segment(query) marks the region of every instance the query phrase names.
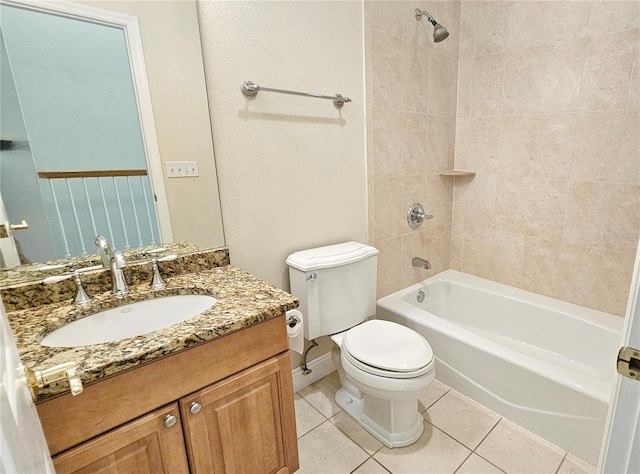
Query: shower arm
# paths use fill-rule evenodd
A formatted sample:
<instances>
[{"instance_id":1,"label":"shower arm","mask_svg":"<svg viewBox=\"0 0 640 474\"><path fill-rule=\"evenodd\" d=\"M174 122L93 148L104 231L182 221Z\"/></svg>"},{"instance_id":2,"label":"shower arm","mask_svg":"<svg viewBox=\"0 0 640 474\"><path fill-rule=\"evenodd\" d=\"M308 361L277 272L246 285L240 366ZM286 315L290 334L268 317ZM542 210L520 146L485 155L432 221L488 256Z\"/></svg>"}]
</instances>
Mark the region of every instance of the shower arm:
<instances>
[{"instance_id":1,"label":"shower arm","mask_svg":"<svg viewBox=\"0 0 640 474\"><path fill-rule=\"evenodd\" d=\"M420 9L416 9L415 12L415 16L416 20L420 21L422 16L426 16L428 21L433 25L435 26L437 23L433 17L432 17L428 11L421 11Z\"/></svg>"}]
</instances>

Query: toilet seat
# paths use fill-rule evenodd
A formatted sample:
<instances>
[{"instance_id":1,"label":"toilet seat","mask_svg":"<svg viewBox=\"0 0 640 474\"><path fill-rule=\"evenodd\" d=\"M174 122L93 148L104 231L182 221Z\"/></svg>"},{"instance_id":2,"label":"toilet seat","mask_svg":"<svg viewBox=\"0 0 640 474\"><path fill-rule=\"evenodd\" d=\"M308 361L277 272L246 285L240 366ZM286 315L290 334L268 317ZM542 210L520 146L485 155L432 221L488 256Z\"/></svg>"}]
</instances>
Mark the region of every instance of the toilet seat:
<instances>
[{"instance_id":1,"label":"toilet seat","mask_svg":"<svg viewBox=\"0 0 640 474\"><path fill-rule=\"evenodd\" d=\"M390 378L412 378L419 377L433 370L434 363L432 350L426 339L413 330L393 322L381 320L371 320L352 328L342 334L341 348L343 357L351 364L361 370L370 374Z\"/></svg>"}]
</instances>

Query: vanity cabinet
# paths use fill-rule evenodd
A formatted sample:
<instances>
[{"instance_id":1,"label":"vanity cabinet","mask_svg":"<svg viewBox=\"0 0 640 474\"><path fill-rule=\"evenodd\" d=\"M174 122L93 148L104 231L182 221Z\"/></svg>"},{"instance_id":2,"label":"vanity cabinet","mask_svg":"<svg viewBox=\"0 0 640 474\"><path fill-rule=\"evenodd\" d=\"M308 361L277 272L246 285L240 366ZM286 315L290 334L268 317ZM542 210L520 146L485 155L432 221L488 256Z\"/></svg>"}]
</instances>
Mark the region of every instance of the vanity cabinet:
<instances>
[{"instance_id":1,"label":"vanity cabinet","mask_svg":"<svg viewBox=\"0 0 640 474\"><path fill-rule=\"evenodd\" d=\"M71 473L111 472L126 473L166 473L187 474L189 470L182 429L179 420L179 412L177 402L139 418L96 438L69 450L53 458L55 470L58 474ZM177 423L170 427L165 426L166 417L176 417Z\"/></svg>"},{"instance_id":2,"label":"vanity cabinet","mask_svg":"<svg viewBox=\"0 0 640 474\"><path fill-rule=\"evenodd\" d=\"M289 473L298 469L298 459L290 359L286 339L286 327L283 316L242 330L87 386L81 395L73 397L69 394L43 402L37 406L47 441L58 473L74 472L225 473Z\"/></svg>"}]
</instances>

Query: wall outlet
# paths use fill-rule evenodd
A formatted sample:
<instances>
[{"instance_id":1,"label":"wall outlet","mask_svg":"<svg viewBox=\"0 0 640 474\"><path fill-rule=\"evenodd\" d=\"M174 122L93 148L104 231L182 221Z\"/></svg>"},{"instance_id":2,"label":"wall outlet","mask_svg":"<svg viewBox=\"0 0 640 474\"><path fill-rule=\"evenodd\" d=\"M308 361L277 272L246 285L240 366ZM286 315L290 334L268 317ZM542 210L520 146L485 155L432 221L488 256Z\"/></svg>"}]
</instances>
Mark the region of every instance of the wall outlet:
<instances>
[{"instance_id":1,"label":"wall outlet","mask_svg":"<svg viewBox=\"0 0 640 474\"><path fill-rule=\"evenodd\" d=\"M199 176L198 167L198 163L195 161L166 161L166 168L168 178L183 177L195 177Z\"/></svg>"}]
</instances>

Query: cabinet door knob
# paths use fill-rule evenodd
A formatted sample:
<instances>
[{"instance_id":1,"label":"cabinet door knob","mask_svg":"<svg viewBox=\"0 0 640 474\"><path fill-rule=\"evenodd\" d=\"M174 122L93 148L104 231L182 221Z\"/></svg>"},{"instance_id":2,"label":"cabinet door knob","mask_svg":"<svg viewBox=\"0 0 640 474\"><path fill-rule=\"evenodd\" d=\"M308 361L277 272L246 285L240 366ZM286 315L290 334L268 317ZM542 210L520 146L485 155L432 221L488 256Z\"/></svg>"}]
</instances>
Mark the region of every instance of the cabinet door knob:
<instances>
[{"instance_id":1,"label":"cabinet door knob","mask_svg":"<svg viewBox=\"0 0 640 474\"><path fill-rule=\"evenodd\" d=\"M201 411L202 407L202 405L196 402L192 402L192 403L189 410L191 414L197 414Z\"/></svg>"},{"instance_id":2,"label":"cabinet door knob","mask_svg":"<svg viewBox=\"0 0 640 474\"><path fill-rule=\"evenodd\" d=\"M176 425L176 424L178 420L176 416L169 414L164 418L164 425L166 428L170 428Z\"/></svg>"}]
</instances>

